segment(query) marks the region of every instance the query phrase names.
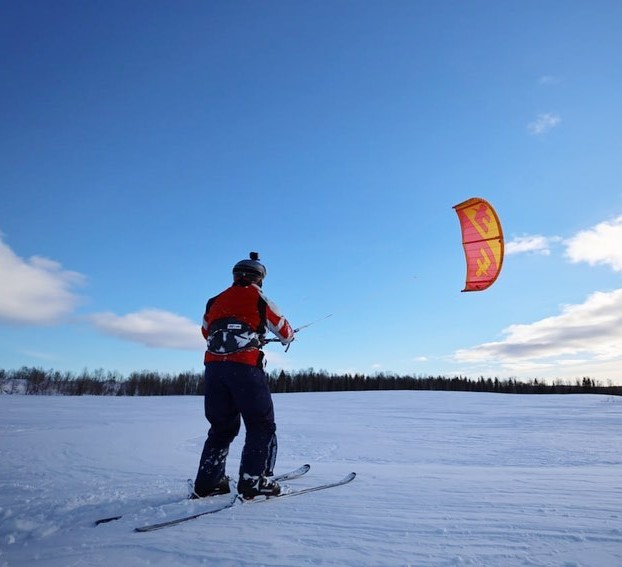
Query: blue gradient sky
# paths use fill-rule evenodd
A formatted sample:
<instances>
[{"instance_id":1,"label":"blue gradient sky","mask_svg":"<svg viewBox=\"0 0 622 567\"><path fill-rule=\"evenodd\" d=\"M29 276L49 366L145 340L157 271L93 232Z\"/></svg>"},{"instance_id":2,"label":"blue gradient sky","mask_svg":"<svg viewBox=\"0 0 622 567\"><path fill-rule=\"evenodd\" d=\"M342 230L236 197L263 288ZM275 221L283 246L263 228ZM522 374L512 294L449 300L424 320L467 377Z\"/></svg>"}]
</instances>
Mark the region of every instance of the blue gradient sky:
<instances>
[{"instance_id":1,"label":"blue gradient sky","mask_svg":"<svg viewBox=\"0 0 622 567\"><path fill-rule=\"evenodd\" d=\"M0 368L35 366L75 371L83 369L180 371L201 369L203 344L198 330L206 300L229 284L231 265L256 249L269 269L264 289L296 327L333 314L301 332L287 354L277 345L268 346L268 370L313 368L336 372L463 375L572 380L586 376L622 384L622 127L621 4L617 2L450 2L372 1L288 2L36 1L2 2L0 90ZM451 206L476 195L493 203L502 222L507 244L504 271L491 289L478 293L462 294L465 270L458 220Z\"/></svg>"}]
</instances>

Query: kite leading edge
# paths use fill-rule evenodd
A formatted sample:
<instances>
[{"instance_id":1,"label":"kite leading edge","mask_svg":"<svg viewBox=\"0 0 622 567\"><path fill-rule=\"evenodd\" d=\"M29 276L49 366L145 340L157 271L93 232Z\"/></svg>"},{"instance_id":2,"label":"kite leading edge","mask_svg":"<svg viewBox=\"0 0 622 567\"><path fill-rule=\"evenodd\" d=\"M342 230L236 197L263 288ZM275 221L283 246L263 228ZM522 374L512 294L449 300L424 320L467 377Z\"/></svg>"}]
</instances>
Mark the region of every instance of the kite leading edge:
<instances>
[{"instance_id":1,"label":"kite leading edge","mask_svg":"<svg viewBox=\"0 0 622 567\"><path fill-rule=\"evenodd\" d=\"M461 291L481 291L491 286L496 280L501 270L504 253L504 245L502 229L499 219L494 209L486 200L479 198L471 198L453 207L457 214L460 222L462 234L462 242L466 259L467 269L465 288Z\"/></svg>"}]
</instances>

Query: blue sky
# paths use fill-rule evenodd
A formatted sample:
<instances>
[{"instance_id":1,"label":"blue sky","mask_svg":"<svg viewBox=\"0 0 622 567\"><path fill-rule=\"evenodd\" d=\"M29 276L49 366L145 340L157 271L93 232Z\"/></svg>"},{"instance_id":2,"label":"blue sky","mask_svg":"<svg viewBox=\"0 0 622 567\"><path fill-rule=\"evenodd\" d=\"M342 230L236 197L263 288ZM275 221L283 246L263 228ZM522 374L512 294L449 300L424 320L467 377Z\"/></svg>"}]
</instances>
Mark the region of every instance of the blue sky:
<instances>
[{"instance_id":1,"label":"blue sky","mask_svg":"<svg viewBox=\"0 0 622 567\"><path fill-rule=\"evenodd\" d=\"M125 374L144 369L172 372L201 369L203 345L198 329L206 300L229 285L232 265L256 249L269 270L263 289L295 326L333 315L300 332L287 354L277 345L268 346L268 370L313 368L336 372L460 375L572 380L586 376L622 384L622 69L620 65L622 6L618 1L516 2L330 1L322 2L42 1L2 2L0 92L0 368L32 366L74 371L100 368ZM486 198L497 209L506 238L506 255L500 279L485 292L461 293L466 269L453 205L475 196Z\"/></svg>"}]
</instances>

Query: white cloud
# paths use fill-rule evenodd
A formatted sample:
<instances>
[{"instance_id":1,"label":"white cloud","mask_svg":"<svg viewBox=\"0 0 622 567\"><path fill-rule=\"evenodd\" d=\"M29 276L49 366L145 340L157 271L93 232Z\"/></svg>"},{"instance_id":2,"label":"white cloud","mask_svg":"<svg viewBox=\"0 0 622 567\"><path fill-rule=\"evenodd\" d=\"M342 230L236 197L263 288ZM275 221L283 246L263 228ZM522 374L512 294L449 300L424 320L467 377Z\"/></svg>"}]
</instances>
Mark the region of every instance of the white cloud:
<instances>
[{"instance_id":1,"label":"white cloud","mask_svg":"<svg viewBox=\"0 0 622 567\"><path fill-rule=\"evenodd\" d=\"M528 124L528 129L531 134L536 135L541 135L545 134L557 126L561 123L561 119L558 114L550 113L542 113L537 116L536 119Z\"/></svg>"},{"instance_id":2,"label":"white cloud","mask_svg":"<svg viewBox=\"0 0 622 567\"><path fill-rule=\"evenodd\" d=\"M523 236L516 237L505 245L505 252L507 255L531 252L549 256L551 244L560 240L560 237L547 237L539 235L525 235Z\"/></svg>"},{"instance_id":3,"label":"white cloud","mask_svg":"<svg viewBox=\"0 0 622 567\"><path fill-rule=\"evenodd\" d=\"M603 222L587 230L581 232L566 241L566 255L572 263L585 262L591 265L603 264L608 265L616 271L622 271L622 216L618 216L614 220Z\"/></svg>"},{"instance_id":4,"label":"white cloud","mask_svg":"<svg viewBox=\"0 0 622 567\"><path fill-rule=\"evenodd\" d=\"M199 350L204 348L204 341L201 336L199 324L179 315L158 309L145 309L138 312L128 314L121 316L110 313L102 313L94 314L88 317L92 324L103 333L123 339L142 344L149 347L191 350Z\"/></svg>"},{"instance_id":5,"label":"white cloud","mask_svg":"<svg viewBox=\"0 0 622 567\"><path fill-rule=\"evenodd\" d=\"M52 260L36 256L27 259L19 258L0 238L0 321L16 324L35 325L47 325L57 323L74 310L79 302L79 297L74 291L75 287L84 283L85 277L81 274L63 269L61 264Z\"/></svg>"},{"instance_id":6,"label":"white cloud","mask_svg":"<svg viewBox=\"0 0 622 567\"><path fill-rule=\"evenodd\" d=\"M577 373L579 368L585 369L587 375L594 375L597 368L607 367L610 374L604 378L622 378L622 373L619 369L622 362L622 288L611 292L595 292L584 303L564 306L560 314L529 324L512 325L502 332L507 336L502 341L486 343L472 348L459 350L454 353L454 360L462 363L479 364L499 363L508 371L516 375L527 372L547 372L553 376L571 372Z\"/></svg>"}]
</instances>

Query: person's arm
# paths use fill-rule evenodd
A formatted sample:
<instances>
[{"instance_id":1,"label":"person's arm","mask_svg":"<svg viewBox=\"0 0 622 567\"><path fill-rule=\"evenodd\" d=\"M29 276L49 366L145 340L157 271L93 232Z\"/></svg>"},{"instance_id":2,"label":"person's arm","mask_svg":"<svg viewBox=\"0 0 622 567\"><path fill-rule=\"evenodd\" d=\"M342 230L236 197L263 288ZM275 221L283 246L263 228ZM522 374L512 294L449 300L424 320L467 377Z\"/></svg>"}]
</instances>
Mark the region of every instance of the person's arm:
<instances>
[{"instance_id":1,"label":"person's arm","mask_svg":"<svg viewBox=\"0 0 622 567\"><path fill-rule=\"evenodd\" d=\"M266 302L266 321L268 329L275 334L282 344L286 345L290 343L294 340L294 331L292 327L285 317L282 316L277 306L262 293L263 298Z\"/></svg>"}]
</instances>

